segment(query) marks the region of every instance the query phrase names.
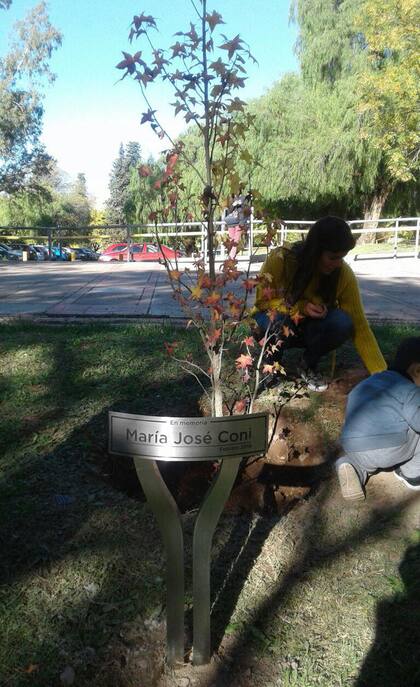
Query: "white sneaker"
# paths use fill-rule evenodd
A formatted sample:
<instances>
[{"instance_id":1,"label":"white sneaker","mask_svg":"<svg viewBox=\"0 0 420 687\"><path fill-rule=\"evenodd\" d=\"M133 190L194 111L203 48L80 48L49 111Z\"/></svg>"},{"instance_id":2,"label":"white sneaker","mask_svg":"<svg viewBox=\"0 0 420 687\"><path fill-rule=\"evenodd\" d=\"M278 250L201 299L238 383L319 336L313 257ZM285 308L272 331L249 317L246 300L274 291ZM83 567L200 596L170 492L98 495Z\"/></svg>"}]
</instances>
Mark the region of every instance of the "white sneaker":
<instances>
[{"instance_id":1,"label":"white sneaker","mask_svg":"<svg viewBox=\"0 0 420 687\"><path fill-rule=\"evenodd\" d=\"M304 381L307 386L309 390L320 393L326 391L328 387L328 383L326 379L313 370L309 368L305 369L301 368L299 371L300 378Z\"/></svg>"},{"instance_id":2,"label":"white sneaker","mask_svg":"<svg viewBox=\"0 0 420 687\"><path fill-rule=\"evenodd\" d=\"M363 487L360 482L356 469L349 463L343 463L339 465L337 472L339 484L343 498L347 500L365 500L365 495Z\"/></svg>"},{"instance_id":3,"label":"white sneaker","mask_svg":"<svg viewBox=\"0 0 420 687\"><path fill-rule=\"evenodd\" d=\"M415 478L409 478L404 476L398 466L394 471L394 475L409 489L416 491L420 491L420 476Z\"/></svg>"}]
</instances>

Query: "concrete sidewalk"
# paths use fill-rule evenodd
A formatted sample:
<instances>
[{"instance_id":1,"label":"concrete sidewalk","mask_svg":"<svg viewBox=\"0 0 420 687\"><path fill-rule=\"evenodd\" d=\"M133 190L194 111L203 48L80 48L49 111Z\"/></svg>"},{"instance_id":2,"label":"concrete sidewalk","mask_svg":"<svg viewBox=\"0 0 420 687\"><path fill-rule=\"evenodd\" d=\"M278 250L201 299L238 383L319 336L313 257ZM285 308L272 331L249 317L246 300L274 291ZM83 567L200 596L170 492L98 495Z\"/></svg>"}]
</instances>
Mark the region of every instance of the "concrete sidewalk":
<instances>
[{"instance_id":1,"label":"concrete sidewalk","mask_svg":"<svg viewBox=\"0 0 420 687\"><path fill-rule=\"evenodd\" d=\"M91 263L85 262L63 263L18 263L0 263L0 317L34 315L51 318L74 317L185 318L185 314L173 298L171 288L164 268L158 264L134 263ZM413 258L394 258L372 259L349 261L357 275L367 315L371 319L380 319L420 323L420 261ZM260 263L251 266L254 273L260 270Z\"/></svg>"}]
</instances>

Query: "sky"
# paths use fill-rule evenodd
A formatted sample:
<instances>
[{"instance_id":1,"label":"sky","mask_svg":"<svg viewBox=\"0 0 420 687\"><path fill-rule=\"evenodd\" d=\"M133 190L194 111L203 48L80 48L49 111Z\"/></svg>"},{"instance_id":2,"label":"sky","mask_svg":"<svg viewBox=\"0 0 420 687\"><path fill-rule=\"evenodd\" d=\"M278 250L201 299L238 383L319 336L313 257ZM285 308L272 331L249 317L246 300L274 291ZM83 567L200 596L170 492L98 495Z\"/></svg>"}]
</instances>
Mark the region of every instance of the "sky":
<instances>
[{"instance_id":1,"label":"sky","mask_svg":"<svg viewBox=\"0 0 420 687\"><path fill-rule=\"evenodd\" d=\"M57 159L60 168L74 178L80 171L86 175L88 190L95 198L99 208L108 195L109 176L121 142L136 141L140 143L143 156L158 155L163 146L147 125L140 126L140 116L145 109L138 84L128 78L118 83L121 73L114 67L122 58L122 49L134 54L141 46L127 41L133 15L143 13L154 15L160 31L156 35L156 45L167 48L175 42L174 32L189 30L189 21L195 21L190 0L117 0L48 0L47 5L51 23L64 34L62 46L52 55L51 67L56 76L56 81L45 89L43 134L42 140L50 154ZM298 70L294 49L297 33L296 26L289 23L289 0L215 0L208 3L208 11L218 10L227 24L220 29L230 38L239 33L249 46L259 65L248 65L248 86L238 94L245 100L262 95L285 73ZM14 0L9 11L0 11L0 56L5 54L12 25L37 4L37 0ZM152 103L173 135L180 134L184 120L173 116L167 92L154 89Z\"/></svg>"}]
</instances>

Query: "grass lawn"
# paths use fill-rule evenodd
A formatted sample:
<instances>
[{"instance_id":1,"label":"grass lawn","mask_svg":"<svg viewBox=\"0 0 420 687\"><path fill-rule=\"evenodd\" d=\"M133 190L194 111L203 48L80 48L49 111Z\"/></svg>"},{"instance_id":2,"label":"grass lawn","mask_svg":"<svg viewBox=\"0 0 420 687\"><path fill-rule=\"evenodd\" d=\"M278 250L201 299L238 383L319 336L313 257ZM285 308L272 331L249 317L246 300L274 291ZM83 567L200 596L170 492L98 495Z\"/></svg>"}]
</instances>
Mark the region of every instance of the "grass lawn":
<instances>
[{"instance_id":1,"label":"grass lawn","mask_svg":"<svg viewBox=\"0 0 420 687\"><path fill-rule=\"evenodd\" d=\"M198 342L193 332L148 325L113 326L104 324L53 326L20 323L0 325L0 579L0 684L9 687L73 684L82 686L153 685L161 667L165 559L157 527L146 503L112 487L118 481L118 465L107 460L107 411L111 409L143 414L196 415L200 389L165 353L162 341L178 339L181 353L198 353ZM323 522L307 511L313 526L309 537L289 536L286 529L273 534L281 523L253 516L247 519L222 516L216 538L215 593L219 589L214 622L219 641L225 636L225 656L245 642L264 675L264 665L278 665L278 676L271 668L261 683L255 676L249 684L271 687L324 685L399 686L398 682L355 681L375 635L376 610L386 603L390 620L400 607L409 632L410 609L418 598L419 539L413 528L403 525L393 511L375 521L369 531L354 512L335 538L326 535L328 514ZM385 356L390 355L401 337L420 333L419 328L386 325L374 327ZM349 345L338 354L339 365L357 364L357 356ZM403 582L397 566L408 556L406 578ZM236 572L226 583L225 572L234 562ZM290 570L289 562L298 551L299 566ZM210 684L225 685L222 673ZM254 530L254 539L246 540L244 531ZM184 516L188 532L191 515ZM405 679L404 686L420 684ZM350 539L341 541L344 530ZM351 535L357 525L357 537Z\"/></svg>"}]
</instances>

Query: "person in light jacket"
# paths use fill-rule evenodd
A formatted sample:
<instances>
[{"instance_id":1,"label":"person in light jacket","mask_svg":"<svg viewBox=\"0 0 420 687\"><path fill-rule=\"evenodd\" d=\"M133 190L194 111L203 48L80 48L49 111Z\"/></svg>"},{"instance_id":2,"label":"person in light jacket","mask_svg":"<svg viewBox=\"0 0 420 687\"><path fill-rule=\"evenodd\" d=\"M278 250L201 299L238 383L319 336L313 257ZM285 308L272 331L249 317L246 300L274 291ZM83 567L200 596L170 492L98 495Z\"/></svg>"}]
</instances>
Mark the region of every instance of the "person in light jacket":
<instances>
[{"instance_id":1,"label":"person in light jacket","mask_svg":"<svg viewBox=\"0 0 420 687\"><path fill-rule=\"evenodd\" d=\"M335 463L342 495L345 499L360 500L365 498L365 485L370 476L379 470L394 469L394 474L409 489L420 491L420 337L412 337L402 341L398 347L393 365L388 370L375 374L359 383L349 394L344 424L341 435L341 445L346 453Z\"/></svg>"}]
</instances>

